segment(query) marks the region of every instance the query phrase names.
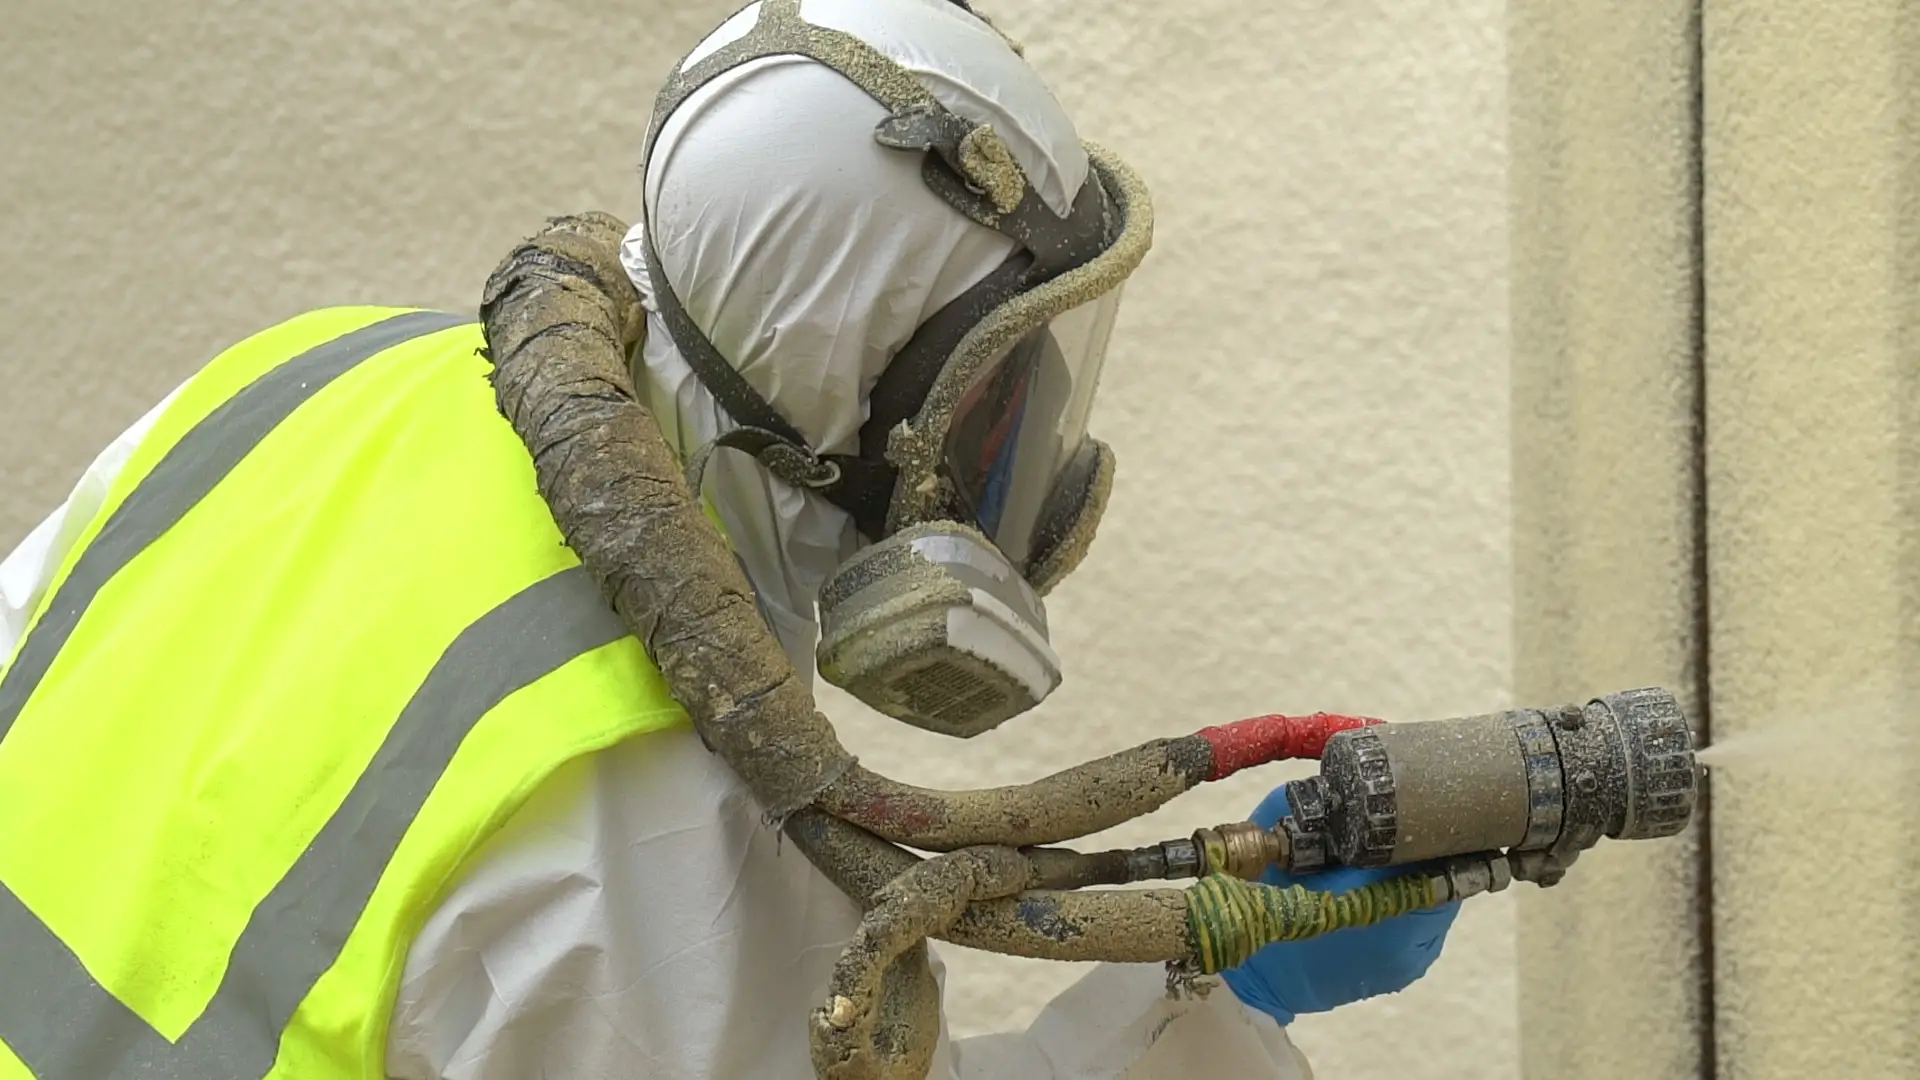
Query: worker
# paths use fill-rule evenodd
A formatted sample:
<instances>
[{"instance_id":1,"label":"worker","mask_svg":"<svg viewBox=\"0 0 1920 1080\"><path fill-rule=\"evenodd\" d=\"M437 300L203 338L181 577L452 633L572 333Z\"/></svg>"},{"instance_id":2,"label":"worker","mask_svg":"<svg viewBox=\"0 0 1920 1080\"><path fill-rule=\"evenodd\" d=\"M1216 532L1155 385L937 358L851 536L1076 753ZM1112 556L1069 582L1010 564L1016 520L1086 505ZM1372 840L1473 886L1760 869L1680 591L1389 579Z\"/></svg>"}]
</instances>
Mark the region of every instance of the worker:
<instances>
[{"instance_id":1,"label":"worker","mask_svg":"<svg viewBox=\"0 0 1920 1080\"><path fill-rule=\"evenodd\" d=\"M0 881L0 1080L373 1080L802 1080L811 1076L806 1022L859 910L771 827L738 777L702 746L636 640L618 628L535 492L531 459L496 407L473 319L400 309L339 307L296 317L226 350L101 453L68 498L0 566ZM889 111L827 57L785 55L698 65L774 14L838 32L900 65L952 115L991 127L1032 194L1068 229L1120 229L1072 122L1007 38L955 0L768 0L731 18L690 55L647 158L643 216L623 252L647 311L647 336L632 362L640 395L684 456L703 450L762 404L812 453L855 458L880 385L937 320L1017 258L1049 258L956 209L955 198L999 198L1005 172L942 188L908 131L875 139ZM1171 999L1158 965L1097 964L1022 1031L939 1041L933 1077L1308 1077L1284 1029L1298 1017L1407 987L1435 961L1455 913L1453 905L1263 951L1224 978L1231 992ZM762 454L734 446L709 455L701 489L799 672L815 670L819 592L839 564L877 539L850 484L838 497L775 478ZM982 428L1079 436L1114 310L1104 297L1088 319L1058 321L1039 341L1075 393L988 399ZM1338 870L1308 884L1345 889L1375 873ZM1278 791L1254 812L1267 825L1286 812Z\"/></svg>"}]
</instances>

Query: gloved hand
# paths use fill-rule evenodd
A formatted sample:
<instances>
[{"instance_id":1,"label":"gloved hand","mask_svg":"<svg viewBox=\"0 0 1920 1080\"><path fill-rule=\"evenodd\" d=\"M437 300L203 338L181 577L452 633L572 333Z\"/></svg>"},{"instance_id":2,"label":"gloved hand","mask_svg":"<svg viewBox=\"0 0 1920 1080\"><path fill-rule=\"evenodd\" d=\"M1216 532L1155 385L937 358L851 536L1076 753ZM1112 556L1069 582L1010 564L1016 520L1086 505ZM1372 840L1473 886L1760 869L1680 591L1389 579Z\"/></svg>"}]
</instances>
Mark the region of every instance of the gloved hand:
<instances>
[{"instance_id":1,"label":"gloved hand","mask_svg":"<svg viewBox=\"0 0 1920 1080\"><path fill-rule=\"evenodd\" d=\"M1339 930L1301 941L1280 943L1263 948L1241 966L1222 972L1222 978L1242 1002L1273 1017L1284 1026L1298 1015L1322 1012L1378 995L1401 991L1423 976L1438 957L1460 905L1457 900L1440 907L1388 919L1369 927ZM1410 867L1367 869L1340 867L1295 878L1273 867L1260 880L1271 886L1302 885L1317 892L1342 892L1406 872ZM1290 812L1283 787L1275 789L1254 812L1251 821L1270 828Z\"/></svg>"}]
</instances>

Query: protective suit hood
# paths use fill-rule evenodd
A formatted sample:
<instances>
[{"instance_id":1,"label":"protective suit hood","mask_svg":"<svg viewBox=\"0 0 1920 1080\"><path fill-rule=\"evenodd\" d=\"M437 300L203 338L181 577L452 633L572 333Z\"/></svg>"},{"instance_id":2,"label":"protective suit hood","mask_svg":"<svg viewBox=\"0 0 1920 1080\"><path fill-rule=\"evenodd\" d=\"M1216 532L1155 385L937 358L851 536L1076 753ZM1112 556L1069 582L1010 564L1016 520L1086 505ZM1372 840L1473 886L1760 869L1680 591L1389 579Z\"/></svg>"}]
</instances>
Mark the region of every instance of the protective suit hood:
<instances>
[{"instance_id":1,"label":"protective suit hood","mask_svg":"<svg viewBox=\"0 0 1920 1080\"><path fill-rule=\"evenodd\" d=\"M839 74L805 57L777 56L751 61L704 86L666 120L646 168L645 199L659 260L686 311L742 376L821 453L854 453L872 389L889 362L926 320L1004 263L1015 244L1005 236L970 220L928 189L917 157L882 147L873 136L887 109ZM1048 208L1065 216L1089 173L1089 159L1066 112L1002 35L980 18L948 0L805 0L800 13L810 23L854 34L915 74L943 105L968 121L991 124ZM799 672L813 670L816 597L830 573L862 544L849 515L819 495L779 480L747 454L720 453L706 467L703 490L721 518L771 621ZM622 257L649 312L641 392L683 457L737 426L679 353L662 319L643 256L646 227L636 224ZM748 32L758 17L758 3L721 25L681 65L688 68Z\"/></svg>"}]
</instances>

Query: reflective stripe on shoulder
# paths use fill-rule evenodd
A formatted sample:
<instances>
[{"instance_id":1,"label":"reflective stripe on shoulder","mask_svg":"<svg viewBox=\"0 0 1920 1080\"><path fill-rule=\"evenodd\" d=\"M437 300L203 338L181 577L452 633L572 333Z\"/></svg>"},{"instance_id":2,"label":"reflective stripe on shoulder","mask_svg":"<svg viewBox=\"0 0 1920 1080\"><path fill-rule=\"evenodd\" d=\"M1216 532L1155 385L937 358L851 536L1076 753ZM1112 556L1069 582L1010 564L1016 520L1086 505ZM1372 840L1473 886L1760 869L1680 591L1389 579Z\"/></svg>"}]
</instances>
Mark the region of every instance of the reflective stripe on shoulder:
<instances>
[{"instance_id":1,"label":"reflective stripe on shoulder","mask_svg":"<svg viewBox=\"0 0 1920 1080\"><path fill-rule=\"evenodd\" d=\"M76 562L0 678L0 739L4 739L54 660L105 583L180 520L286 417L340 376L384 350L409 340L473 322L472 318L424 311L400 314L326 342L272 369L211 413L174 445L117 509Z\"/></svg>"},{"instance_id":2,"label":"reflective stripe on shoulder","mask_svg":"<svg viewBox=\"0 0 1920 1080\"><path fill-rule=\"evenodd\" d=\"M586 570L575 565L527 587L465 628L438 658L339 807L288 871L254 910L230 956L220 984L207 1006L177 1041L170 1041L103 987L78 958L6 885L0 881L0 1041L40 1080L260 1080L274 1069L285 1027L323 974L334 965L405 836L469 732L501 701L579 658L625 637L627 632ZM95 596L110 578L180 519L282 420L332 380L397 343L473 322L468 318L417 311L399 315L314 348L260 378L195 426L132 492L78 562L0 683L1 740Z\"/></svg>"}]
</instances>

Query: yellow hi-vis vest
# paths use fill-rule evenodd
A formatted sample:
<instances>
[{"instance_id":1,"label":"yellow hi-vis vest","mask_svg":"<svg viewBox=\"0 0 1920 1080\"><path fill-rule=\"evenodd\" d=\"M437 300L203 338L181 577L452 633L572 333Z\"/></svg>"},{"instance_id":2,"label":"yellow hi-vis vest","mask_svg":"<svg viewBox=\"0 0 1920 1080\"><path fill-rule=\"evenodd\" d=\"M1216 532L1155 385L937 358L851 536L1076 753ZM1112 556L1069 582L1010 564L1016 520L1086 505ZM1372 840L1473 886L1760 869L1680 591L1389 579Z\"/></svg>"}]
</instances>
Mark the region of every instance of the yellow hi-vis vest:
<instances>
[{"instance_id":1,"label":"yellow hi-vis vest","mask_svg":"<svg viewBox=\"0 0 1920 1080\"><path fill-rule=\"evenodd\" d=\"M0 680L0 1080L372 1080L383 1076L388 1020L410 942L469 857L556 768L633 735L686 722L658 673L569 549L536 489L531 459L495 405L473 320L411 309L355 308L312 312L257 335L221 355L186 386L142 443L59 574Z\"/></svg>"}]
</instances>

